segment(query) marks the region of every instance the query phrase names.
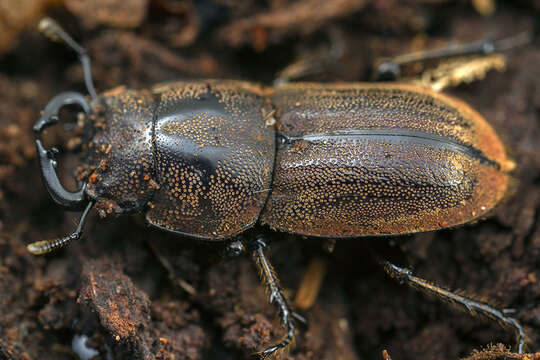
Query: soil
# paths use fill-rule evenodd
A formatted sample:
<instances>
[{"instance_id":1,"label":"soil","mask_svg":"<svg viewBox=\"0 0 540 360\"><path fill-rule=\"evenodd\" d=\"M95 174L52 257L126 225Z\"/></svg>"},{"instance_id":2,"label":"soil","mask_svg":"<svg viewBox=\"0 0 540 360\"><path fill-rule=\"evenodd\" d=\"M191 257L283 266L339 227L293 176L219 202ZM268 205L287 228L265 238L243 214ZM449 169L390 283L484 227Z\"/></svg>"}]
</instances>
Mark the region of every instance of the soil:
<instances>
[{"instance_id":1,"label":"soil","mask_svg":"<svg viewBox=\"0 0 540 360\"><path fill-rule=\"evenodd\" d=\"M52 204L41 184L33 142L32 126L49 100L57 93L69 90L85 92L81 67L70 50L49 41L35 30L35 23L44 14L54 18L88 49L97 89L103 90L122 85L141 88L163 81L194 78L234 78L270 84L278 71L295 61L298 55L323 52L337 36L344 46L344 52L320 72L301 79L313 81L370 81L375 61L383 57L491 37L500 38L538 27L540 8L536 0L509 1L383 0L327 0L322 10L314 0L288 0L248 1L212 0L177 2L172 0L8 1L0 6L0 28L4 28L0 58L0 359L78 359L71 344L87 336L86 346L100 353L93 359L244 359L274 342L284 334L274 307L268 305L250 257L225 260L221 255L224 246L198 242L146 227L140 214L102 220L94 213L90 216L83 240L40 258L27 253L26 243L57 237L72 232L79 215L66 212ZM327 272L313 306L299 312L308 319L307 329L300 330L295 345L282 359L461 359L526 359L516 354L514 334L496 324L452 309L386 277L375 260L377 254L412 267L418 275L515 310L528 335L528 353L540 352L540 42L536 40L507 52L506 72L489 72L484 80L458 86L446 91L474 106L499 131L516 163L514 192L487 219L456 229L390 239L372 238L337 241L333 253L324 251L325 241L266 231L270 240L269 254L288 299L293 299L311 260L323 258ZM77 155L65 150L60 162L61 181L74 185L71 174L80 162ZM44 134L45 143L67 149L73 133L60 127Z\"/></svg>"}]
</instances>

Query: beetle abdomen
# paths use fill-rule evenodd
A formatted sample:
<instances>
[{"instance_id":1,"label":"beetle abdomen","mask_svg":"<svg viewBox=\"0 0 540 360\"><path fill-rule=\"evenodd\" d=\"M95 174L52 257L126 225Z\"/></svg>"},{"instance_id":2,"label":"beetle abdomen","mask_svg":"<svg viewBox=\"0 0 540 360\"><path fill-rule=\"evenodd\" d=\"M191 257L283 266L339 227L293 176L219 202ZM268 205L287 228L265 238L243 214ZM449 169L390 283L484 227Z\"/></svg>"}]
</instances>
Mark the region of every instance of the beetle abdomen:
<instances>
[{"instance_id":1,"label":"beetle abdomen","mask_svg":"<svg viewBox=\"0 0 540 360\"><path fill-rule=\"evenodd\" d=\"M485 214L500 201L507 189L509 178L506 173L511 163L506 157L503 145L483 118L466 105L446 96L405 86L355 85L324 87L308 84L298 84L277 89L272 99L277 108L281 143L278 147L272 192L261 219L274 229L314 236L337 237L375 235L391 235L433 230L464 223Z\"/></svg>"},{"instance_id":2,"label":"beetle abdomen","mask_svg":"<svg viewBox=\"0 0 540 360\"><path fill-rule=\"evenodd\" d=\"M241 232L256 223L269 192L275 153L275 139L274 128L266 124L264 116L272 112L257 86L239 82L202 81L169 84L154 88L154 94L160 100L155 112L155 126L156 180L161 187L155 194L146 217L150 224L171 231L199 238L216 239L228 238Z\"/></svg>"}]
</instances>

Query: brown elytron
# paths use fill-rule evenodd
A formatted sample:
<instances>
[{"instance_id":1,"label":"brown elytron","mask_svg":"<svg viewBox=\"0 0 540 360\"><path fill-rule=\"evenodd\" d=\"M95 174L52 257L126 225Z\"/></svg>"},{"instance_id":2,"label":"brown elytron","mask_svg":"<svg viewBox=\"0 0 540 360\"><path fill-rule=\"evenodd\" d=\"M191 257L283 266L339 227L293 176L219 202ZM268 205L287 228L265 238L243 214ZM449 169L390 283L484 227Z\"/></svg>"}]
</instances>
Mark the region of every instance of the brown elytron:
<instances>
[{"instance_id":1,"label":"brown elytron","mask_svg":"<svg viewBox=\"0 0 540 360\"><path fill-rule=\"evenodd\" d=\"M512 163L507 157L502 143L488 123L475 111L462 102L435 92L405 85L348 84L344 85L294 84L277 88L271 98L277 110L278 130L278 147L271 194L262 215L262 222L277 230L314 236L335 237L348 237L374 235L390 235L428 231L461 224L485 215L501 200L507 190Z\"/></svg>"}]
</instances>

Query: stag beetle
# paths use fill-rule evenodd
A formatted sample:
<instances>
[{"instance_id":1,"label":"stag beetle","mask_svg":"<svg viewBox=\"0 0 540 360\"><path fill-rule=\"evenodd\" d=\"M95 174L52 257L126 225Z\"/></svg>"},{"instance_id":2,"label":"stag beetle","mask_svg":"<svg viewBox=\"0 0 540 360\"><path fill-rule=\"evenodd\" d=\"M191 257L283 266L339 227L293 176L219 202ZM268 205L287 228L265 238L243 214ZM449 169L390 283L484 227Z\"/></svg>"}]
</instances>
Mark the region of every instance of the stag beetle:
<instances>
[{"instance_id":1,"label":"stag beetle","mask_svg":"<svg viewBox=\"0 0 540 360\"><path fill-rule=\"evenodd\" d=\"M94 206L102 215L143 212L149 225L181 235L213 241L233 239L259 222L279 231L310 236L330 238L394 235L436 230L462 224L484 216L499 203L509 188L513 163L496 133L481 115L460 100L420 87L395 83L375 84L330 84L296 83L267 88L249 82L214 80L182 81L158 85L149 89L137 90L121 87L96 95L92 81L89 58L84 49L49 18L40 23L43 32L73 48L80 56L90 98L75 92L60 93L50 101L34 128L38 136L46 127L58 122L58 113L65 105L78 104L86 115L85 143L87 150L83 180L78 191L70 192L61 185L56 172L55 150L46 150L38 138L36 144L43 182L53 201L67 210L84 210L75 233L60 239L34 242L27 247L34 254L43 254L81 237L87 215ZM414 276L411 271L384 261L383 266L390 276L455 304L472 313L479 313L515 329L518 337L518 352L523 350L525 335L519 323L505 312L481 301L451 292ZM279 287L277 278L264 252L266 245L261 235L246 243L270 293L270 302L277 305L287 334L280 342L258 354L265 357L290 344L294 337L295 321L304 319L291 310ZM246 248L237 241L231 241L230 250L239 253Z\"/></svg>"}]
</instances>

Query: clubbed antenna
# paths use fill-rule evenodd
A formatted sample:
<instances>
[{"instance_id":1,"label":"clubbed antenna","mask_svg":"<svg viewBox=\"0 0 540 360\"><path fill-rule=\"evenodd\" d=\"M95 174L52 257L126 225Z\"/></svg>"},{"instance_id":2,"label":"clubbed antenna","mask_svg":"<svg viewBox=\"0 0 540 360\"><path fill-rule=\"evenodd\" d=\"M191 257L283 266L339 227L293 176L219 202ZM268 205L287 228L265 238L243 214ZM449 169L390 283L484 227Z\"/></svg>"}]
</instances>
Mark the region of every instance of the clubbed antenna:
<instances>
[{"instance_id":1,"label":"clubbed antenna","mask_svg":"<svg viewBox=\"0 0 540 360\"><path fill-rule=\"evenodd\" d=\"M94 100L97 96L93 82L91 71L91 64L90 59L85 49L74 40L65 30L52 19L48 17L45 17L39 22L38 27L39 31L41 32L51 40L62 43L73 50L77 53L82 64L84 75L85 84L90 95Z\"/></svg>"},{"instance_id":2,"label":"clubbed antenna","mask_svg":"<svg viewBox=\"0 0 540 360\"><path fill-rule=\"evenodd\" d=\"M83 229L86 222L87 215L93 206L95 201L90 201L86 207L82 214L78 225L75 231L71 234L62 238L57 239L37 241L26 246L29 252L35 255L42 255L50 252L66 245L71 241L80 239L83 233Z\"/></svg>"}]
</instances>

